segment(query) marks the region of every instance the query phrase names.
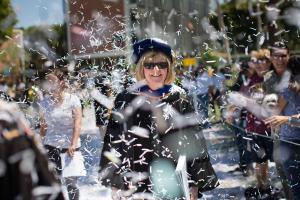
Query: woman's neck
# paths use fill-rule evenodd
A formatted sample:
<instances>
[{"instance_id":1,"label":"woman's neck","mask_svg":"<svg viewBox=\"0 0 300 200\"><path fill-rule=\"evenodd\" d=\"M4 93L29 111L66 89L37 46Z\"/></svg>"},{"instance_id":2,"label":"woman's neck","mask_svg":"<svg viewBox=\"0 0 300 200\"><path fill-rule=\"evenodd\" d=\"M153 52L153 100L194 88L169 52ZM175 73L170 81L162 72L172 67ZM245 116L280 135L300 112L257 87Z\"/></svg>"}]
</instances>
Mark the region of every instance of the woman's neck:
<instances>
[{"instance_id":1,"label":"woman's neck","mask_svg":"<svg viewBox=\"0 0 300 200\"><path fill-rule=\"evenodd\" d=\"M148 87L152 90L157 90L163 87L165 85L161 84L148 84Z\"/></svg>"},{"instance_id":2,"label":"woman's neck","mask_svg":"<svg viewBox=\"0 0 300 200\"><path fill-rule=\"evenodd\" d=\"M149 85L145 85L139 89L140 92L145 94L148 95L158 97L163 97L170 92L170 90L172 86L170 85L163 85L163 86L156 89L155 90L150 88Z\"/></svg>"}]
</instances>

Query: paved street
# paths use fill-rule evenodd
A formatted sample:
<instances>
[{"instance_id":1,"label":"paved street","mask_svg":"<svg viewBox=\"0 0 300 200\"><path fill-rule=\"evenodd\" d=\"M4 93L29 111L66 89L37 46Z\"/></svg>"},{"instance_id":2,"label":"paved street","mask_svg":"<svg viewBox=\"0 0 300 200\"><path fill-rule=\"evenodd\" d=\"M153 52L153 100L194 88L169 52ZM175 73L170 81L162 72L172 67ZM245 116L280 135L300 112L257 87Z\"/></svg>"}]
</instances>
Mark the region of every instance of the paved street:
<instances>
[{"instance_id":1,"label":"paved street","mask_svg":"<svg viewBox=\"0 0 300 200\"><path fill-rule=\"evenodd\" d=\"M219 125L216 125L211 128L204 131L213 166L220 180L220 186L212 191L205 192L202 199L244 199L244 192L245 188L255 184L255 180L254 176L249 177L245 177L239 172L229 173L238 166L238 155L233 134L223 128ZM94 146L100 143L91 142L100 139L99 137L94 134L92 135L82 135L84 146L83 150L95 153L91 154L85 153L87 160L94 161L87 164L89 171L89 177L83 178L80 183L81 187L81 200L104 199L109 199L110 192L102 186L97 183L97 173L99 157L99 145L96 147ZM276 187L281 187L276 176L274 163L271 163L270 175L272 176L272 180ZM94 148L94 152L90 150ZM90 158L94 155L94 159Z\"/></svg>"},{"instance_id":2,"label":"paved street","mask_svg":"<svg viewBox=\"0 0 300 200\"><path fill-rule=\"evenodd\" d=\"M234 134L224 128L219 124L218 124L209 129L204 130L204 136L205 136L212 163L220 181L220 186L213 190L205 193L201 199L245 199L244 194L245 188L255 184L255 180L254 176L248 177L244 177L241 172L230 173L238 166L238 154L234 138ZM98 166L100 159L100 155L102 144L98 128L95 125L94 113L93 108L83 110L83 117L82 132L81 137L82 145L81 149L85 159L85 165L88 171L87 176L80 179L81 200L92 200L96 199L105 200L110 200L110 191L98 183ZM270 175L272 178L272 183L277 187L281 187L278 180L275 170L275 164L271 163Z\"/></svg>"}]
</instances>

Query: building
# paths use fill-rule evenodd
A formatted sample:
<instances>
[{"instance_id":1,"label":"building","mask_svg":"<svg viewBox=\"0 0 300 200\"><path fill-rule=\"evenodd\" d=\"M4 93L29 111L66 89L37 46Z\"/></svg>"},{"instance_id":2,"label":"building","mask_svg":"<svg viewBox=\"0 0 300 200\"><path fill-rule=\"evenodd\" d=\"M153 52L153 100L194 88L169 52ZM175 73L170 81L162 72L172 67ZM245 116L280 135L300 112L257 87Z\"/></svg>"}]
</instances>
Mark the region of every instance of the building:
<instances>
[{"instance_id":1,"label":"building","mask_svg":"<svg viewBox=\"0 0 300 200\"><path fill-rule=\"evenodd\" d=\"M95 2L93 1L78 1L69 0L69 4L65 6L68 14L67 22L68 26L69 50L70 55L74 55L78 58L92 58L103 57L126 56L131 43L138 39L153 37L157 37L167 41L174 49L181 54L190 54L199 52L203 42L208 41L208 37L201 25L202 19L208 15L209 9L209 0L200 0L202 1L189 0L103 0ZM117 49L111 48L110 46L115 37L119 40L125 39L127 44L121 44L129 48Z\"/></svg>"},{"instance_id":2,"label":"building","mask_svg":"<svg viewBox=\"0 0 300 200\"><path fill-rule=\"evenodd\" d=\"M207 16L209 11L209 0L196 1L194 0L155 0L151 1L147 0L131 0L129 5L131 13L133 16L131 22L131 27L138 39L150 37L157 37L167 41L177 51L183 54L188 54L195 53L200 50L203 42L209 40L203 29L201 23L203 18Z\"/></svg>"}]
</instances>

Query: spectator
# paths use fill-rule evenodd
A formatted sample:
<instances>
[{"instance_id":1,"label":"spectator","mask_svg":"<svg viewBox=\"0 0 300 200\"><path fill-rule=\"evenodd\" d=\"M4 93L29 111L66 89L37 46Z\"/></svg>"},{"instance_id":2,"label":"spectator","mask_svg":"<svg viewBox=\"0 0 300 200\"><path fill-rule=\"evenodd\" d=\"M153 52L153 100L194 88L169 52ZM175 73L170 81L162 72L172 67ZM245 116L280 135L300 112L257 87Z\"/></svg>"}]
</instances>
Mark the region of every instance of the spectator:
<instances>
[{"instance_id":1,"label":"spectator","mask_svg":"<svg viewBox=\"0 0 300 200\"><path fill-rule=\"evenodd\" d=\"M283 110L282 115L272 116L264 121L274 127L280 127L280 139L284 140L286 141L280 141L280 156L286 178L287 178L289 185L288 185L293 194L293 199L300 199L300 140L300 127L290 126L293 122L291 116L299 118L300 110L300 72L299 68L300 64L300 55L290 57L287 68L291 73L291 78L289 82L289 87L285 89L280 93L288 103L286 105Z\"/></svg>"},{"instance_id":2,"label":"spectator","mask_svg":"<svg viewBox=\"0 0 300 200\"><path fill-rule=\"evenodd\" d=\"M271 195L271 190L270 183L268 179L268 161L273 160L272 156L273 152L273 140L269 139L262 136L270 136L271 132L270 128L260 119L255 116L250 110L247 115L246 120L247 121L246 130L250 132L258 133L260 135L254 135L252 138L252 148L253 158L256 164L255 169L255 173L257 181L258 193L257 195ZM258 102L262 102L262 100L264 93L262 89L262 84L264 75L271 69L270 52L268 49L261 49L258 51L251 51L251 59L250 66L254 68L256 73L251 79L249 86L250 96Z\"/></svg>"},{"instance_id":3,"label":"spectator","mask_svg":"<svg viewBox=\"0 0 300 200\"><path fill-rule=\"evenodd\" d=\"M286 101L281 94L284 89L288 88L288 85L290 77L290 73L287 69L287 66L289 58L289 50L283 43L277 43L271 47L271 61L274 68L273 70L265 74L263 86L267 94L274 93L279 94L278 103L278 111L282 111L286 105ZM291 199L292 195L290 191L283 171L283 167L280 160L280 146L279 141L275 140L274 143L274 160L276 164L277 171L281 179L285 195L287 199ZM278 129L274 129L272 134L278 135Z\"/></svg>"},{"instance_id":4,"label":"spectator","mask_svg":"<svg viewBox=\"0 0 300 200\"><path fill-rule=\"evenodd\" d=\"M257 188L250 188L246 190L246 195L251 189L251 197L261 198L263 195L270 196L271 194L271 189L270 184L268 180L268 161L272 159L273 149L272 140L268 138L271 134L271 130L261 119L262 115L261 111L262 109L260 105L262 102L264 95L264 91L262 87L263 76L271 69L270 55L270 51L266 49L261 49L258 51L251 51L251 62L248 64L255 69L256 75L253 76L249 84L250 89L249 90L250 98L245 96L241 94L237 94L233 93L229 95L228 101L237 106L245 107L248 111L246 119L246 131L252 133L257 133L252 138L252 150L254 158L253 158L256 163L255 171L257 182Z\"/></svg>"},{"instance_id":5,"label":"spectator","mask_svg":"<svg viewBox=\"0 0 300 200\"><path fill-rule=\"evenodd\" d=\"M64 178L70 200L79 200L79 189L77 185L77 178L86 174L84 167L83 158L79 148L80 148L80 129L82 113L80 101L78 97L65 91L66 87L66 81L64 73L59 70L55 70L47 75L44 88L49 94L40 103L41 118L40 133L44 138L43 142L47 151L49 159L55 163L57 173Z\"/></svg>"},{"instance_id":6,"label":"spectator","mask_svg":"<svg viewBox=\"0 0 300 200\"><path fill-rule=\"evenodd\" d=\"M249 176L253 174L253 163L250 140L248 140L252 137L248 135L245 131L239 128L245 129L247 124L246 118L248 113L247 109L243 108L236 114L239 114L229 121L230 125L232 122L234 126L230 126L236 134L236 141L238 149L240 161L239 162L239 167L233 171L241 171L244 176ZM237 83L232 87L237 91L244 95L249 96L250 90L249 92L250 87L253 83L253 79L256 75L255 69L253 67L249 67L248 62L242 62L241 65L241 71L239 75ZM233 110L239 111L238 107L234 107Z\"/></svg>"},{"instance_id":7,"label":"spectator","mask_svg":"<svg viewBox=\"0 0 300 200\"><path fill-rule=\"evenodd\" d=\"M210 126L208 115L209 97L209 87L213 85L213 80L212 76L213 76L212 70L211 68L209 72L205 70L204 66L201 66L199 69L198 76L197 74L196 80L196 84L197 102L198 102L197 106L199 113L201 113L203 115L203 119L201 120L205 120L207 122L205 126L205 128Z\"/></svg>"}]
</instances>

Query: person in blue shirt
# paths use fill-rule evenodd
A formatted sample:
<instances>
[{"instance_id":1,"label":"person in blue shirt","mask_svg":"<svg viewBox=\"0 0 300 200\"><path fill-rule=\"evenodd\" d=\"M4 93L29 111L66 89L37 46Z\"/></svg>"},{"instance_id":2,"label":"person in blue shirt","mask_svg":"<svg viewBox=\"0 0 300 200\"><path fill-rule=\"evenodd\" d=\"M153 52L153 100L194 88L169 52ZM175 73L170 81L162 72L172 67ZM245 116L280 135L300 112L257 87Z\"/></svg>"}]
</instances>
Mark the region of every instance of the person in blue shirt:
<instances>
[{"instance_id":1,"label":"person in blue shirt","mask_svg":"<svg viewBox=\"0 0 300 200\"><path fill-rule=\"evenodd\" d=\"M289 187L295 199L300 199L300 139L300 126L297 126L295 122L299 121L300 113L300 68L299 70L300 62L300 55L291 56L287 66L291 73L291 77L289 87L283 90L280 95L285 99L285 106L282 112L282 115L272 116L264 121L274 127L280 127L280 155L281 161L283 165L284 171L289 183Z\"/></svg>"}]
</instances>

